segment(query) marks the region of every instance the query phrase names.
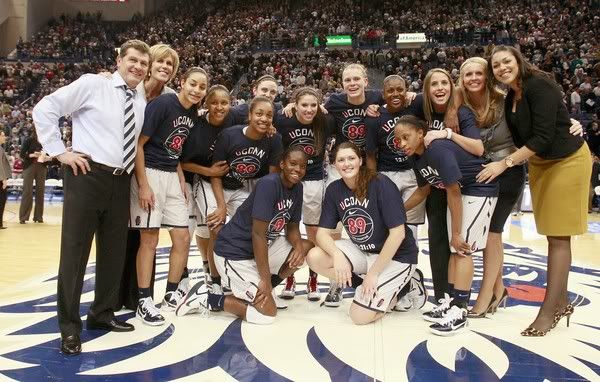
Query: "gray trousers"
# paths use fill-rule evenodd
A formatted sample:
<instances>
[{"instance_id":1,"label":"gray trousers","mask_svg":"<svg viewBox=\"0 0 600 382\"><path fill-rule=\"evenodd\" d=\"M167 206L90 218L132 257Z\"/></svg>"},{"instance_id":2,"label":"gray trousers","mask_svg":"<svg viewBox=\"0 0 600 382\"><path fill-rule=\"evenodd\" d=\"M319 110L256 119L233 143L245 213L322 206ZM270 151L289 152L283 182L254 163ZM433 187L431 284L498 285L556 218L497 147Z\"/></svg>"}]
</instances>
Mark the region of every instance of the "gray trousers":
<instances>
[{"instance_id":1,"label":"gray trousers","mask_svg":"<svg viewBox=\"0 0 600 382\"><path fill-rule=\"evenodd\" d=\"M35 206L33 219L36 221L43 221L44 197L45 183L47 172L47 166L43 164L34 161L32 164L23 171L23 189L19 213L19 221L28 221L31 213L33 202L33 183L35 179L36 188L35 197Z\"/></svg>"}]
</instances>

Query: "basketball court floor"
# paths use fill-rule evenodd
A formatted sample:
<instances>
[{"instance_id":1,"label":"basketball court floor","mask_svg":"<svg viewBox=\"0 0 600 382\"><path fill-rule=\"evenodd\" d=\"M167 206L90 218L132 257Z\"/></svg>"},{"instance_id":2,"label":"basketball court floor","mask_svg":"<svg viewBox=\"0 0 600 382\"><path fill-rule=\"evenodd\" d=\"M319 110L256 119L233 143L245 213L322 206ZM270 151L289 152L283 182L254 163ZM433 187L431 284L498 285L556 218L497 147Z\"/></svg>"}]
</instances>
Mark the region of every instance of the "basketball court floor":
<instances>
[{"instance_id":1,"label":"basketball court floor","mask_svg":"<svg viewBox=\"0 0 600 382\"><path fill-rule=\"evenodd\" d=\"M419 312L391 313L376 323L360 327L353 326L347 314L352 293L347 290L342 308L327 308L308 301L305 294L296 296L287 310L279 311L275 325L257 326L242 322L225 313L179 317L166 313L167 325L152 328L141 324L130 310L117 313L137 327L132 333L110 333L83 330L83 354L69 358L58 351L60 340L56 317L56 282L59 252L61 204L56 202L46 206L45 223L19 225L14 213L19 205L10 201L5 214L8 229L0 231L0 380L37 381L45 380L62 381L324 381L498 381L600 381L600 213L590 214L588 234L573 238L573 265L570 276L569 294L576 307L568 329L564 320L544 338L527 338L519 334L533 319L544 295L546 275L546 241L536 233L531 213L509 218L505 231L504 279L510 294L507 307L484 319L471 319L468 332L452 337L439 337L430 333ZM168 235L163 232L158 255L156 301L161 301L166 281L169 245ZM93 298L94 256L92 252L85 282L81 311L83 319ZM427 240L420 240L420 266L431 289ZM189 259L195 277L201 277L201 260L194 246ZM482 260L476 256L477 270L473 290L479 290ZM297 278L301 290L305 284L307 272L304 268ZM327 291L327 280L321 279L320 290ZM421 226L420 235L425 239L426 229Z\"/></svg>"}]
</instances>

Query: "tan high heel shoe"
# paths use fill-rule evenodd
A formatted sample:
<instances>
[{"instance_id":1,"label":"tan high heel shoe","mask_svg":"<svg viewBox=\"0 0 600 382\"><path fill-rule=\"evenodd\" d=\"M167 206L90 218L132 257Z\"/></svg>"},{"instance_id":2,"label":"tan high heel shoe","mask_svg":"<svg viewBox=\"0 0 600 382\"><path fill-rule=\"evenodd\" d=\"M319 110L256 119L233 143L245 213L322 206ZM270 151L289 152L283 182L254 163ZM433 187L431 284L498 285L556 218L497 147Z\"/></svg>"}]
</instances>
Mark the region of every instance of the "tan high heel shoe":
<instances>
[{"instance_id":1,"label":"tan high heel shoe","mask_svg":"<svg viewBox=\"0 0 600 382\"><path fill-rule=\"evenodd\" d=\"M562 309L560 309L555 313L554 317L554 321L551 327L552 329L556 327L561 319L566 316L567 318L567 327L569 327L570 321L570 317L574 312L574 306L570 303Z\"/></svg>"},{"instance_id":2,"label":"tan high heel shoe","mask_svg":"<svg viewBox=\"0 0 600 382\"><path fill-rule=\"evenodd\" d=\"M545 336L548 332L556 327L558 323L563 317L567 316L567 327L569 327L570 321L570 316L574 313L574 308L572 304L569 304L562 309L559 309L554 315L554 320L551 326L546 331L539 330L531 326L520 333L522 336L533 337L540 337Z\"/></svg>"}]
</instances>

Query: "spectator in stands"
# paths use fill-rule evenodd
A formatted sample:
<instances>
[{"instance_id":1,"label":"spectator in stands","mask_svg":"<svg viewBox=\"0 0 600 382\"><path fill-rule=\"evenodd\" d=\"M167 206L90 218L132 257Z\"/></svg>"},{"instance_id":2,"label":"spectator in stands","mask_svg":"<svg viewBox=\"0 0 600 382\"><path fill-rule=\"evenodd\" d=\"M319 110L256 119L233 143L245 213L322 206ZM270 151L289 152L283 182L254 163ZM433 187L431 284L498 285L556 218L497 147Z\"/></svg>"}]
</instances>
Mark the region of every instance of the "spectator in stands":
<instances>
[{"instance_id":1,"label":"spectator in stands","mask_svg":"<svg viewBox=\"0 0 600 382\"><path fill-rule=\"evenodd\" d=\"M12 176L14 179L18 179L22 178L23 168L23 161L17 152L16 154L15 152L12 170Z\"/></svg>"},{"instance_id":2,"label":"spectator in stands","mask_svg":"<svg viewBox=\"0 0 600 382\"><path fill-rule=\"evenodd\" d=\"M20 224L25 224L29 219L31 213L33 201L33 184L35 180L35 205L33 221L39 223L43 223L44 196L45 188L45 182L47 174L47 166L45 163L48 157L42 150L42 146L38 140L37 135L34 128L31 134L25 141L22 146L20 155L23 159L23 191L19 211L19 220Z\"/></svg>"},{"instance_id":3,"label":"spectator in stands","mask_svg":"<svg viewBox=\"0 0 600 382\"><path fill-rule=\"evenodd\" d=\"M3 215L6 202L7 198L7 191L8 181L11 177L11 171L8 157L3 147L7 140L7 138L4 131L0 130L0 229L3 229L7 228L3 225Z\"/></svg>"}]
</instances>

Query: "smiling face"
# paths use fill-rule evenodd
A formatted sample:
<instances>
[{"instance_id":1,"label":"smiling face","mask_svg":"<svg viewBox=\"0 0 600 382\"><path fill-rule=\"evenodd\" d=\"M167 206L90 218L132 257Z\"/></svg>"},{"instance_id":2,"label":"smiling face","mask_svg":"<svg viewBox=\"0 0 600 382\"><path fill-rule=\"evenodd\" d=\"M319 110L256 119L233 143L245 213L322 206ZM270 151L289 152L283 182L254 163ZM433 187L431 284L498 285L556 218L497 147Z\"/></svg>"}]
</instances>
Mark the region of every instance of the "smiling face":
<instances>
[{"instance_id":1,"label":"smiling face","mask_svg":"<svg viewBox=\"0 0 600 382\"><path fill-rule=\"evenodd\" d=\"M215 125L219 125L222 124L229 111L231 106L229 94L223 90L218 90L211 94L209 99L207 99L206 105L210 118L210 122Z\"/></svg>"},{"instance_id":2,"label":"smiling face","mask_svg":"<svg viewBox=\"0 0 600 382\"><path fill-rule=\"evenodd\" d=\"M388 109L392 111L398 110L402 108L405 102L406 98L406 89L405 82L398 78L393 78L384 83L383 96L385 101L388 106Z\"/></svg>"},{"instance_id":3,"label":"smiling face","mask_svg":"<svg viewBox=\"0 0 600 382\"><path fill-rule=\"evenodd\" d=\"M516 83L519 75L519 65L514 55L509 51L498 51L492 56L491 61L492 69L496 80L504 84L509 85Z\"/></svg>"},{"instance_id":4,"label":"smiling face","mask_svg":"<svg viewBox=\"0 0 600 382\"><path fill-rule=\"evenodd\" d=\"M307 162L307 157L302 151L298 150L294 150L289 153L284 160L280 161L281 176L285 183L290 186L300 183L304 177L306 172Z\"/></svg>"},{"instance_id":5,"label":"smiling face","mask_svg":"<svg viewBox=\"0 0 600 382\"><path fill-rule=\"evenodd\" d=\"M164 56L157 59L152 62L150 70L150 77L163 84L167 83L171 79L174 72L174 67L175 63L173 57L169 54Z\"/></svg>"},{"instance_id":6,"label":"smiling face","mask_svg":"<svg viewBox=\"0 0 600 382\"><path fill-rule=\"evenodd\" d=\"M473 93L479 93L484 91L486 82L486 68L481 64L475 62L471 62L464 66L461 71L461 77L463 86L466 91Z\"/></svg>"},{"instance_id":7,"label":"smiling face","mask_svg":"<svg viewBox=\"0 0 600 382\"><path fill-rule=\"evenodd\" d=\"M342 77L343 87L349 98L359 98L363 96L365 89L368 84L368 80L364 74L363 71L358 68L351 67L344 70Z\"/></svg>"},{"instance_id":8,"label":"smiling face","mask_svg":"<svg viewBox=\"0 0 600 382\"><path fill-rule=\"evenodd\" d=\"M429 88L427 90L431 100L434 110L441 112L445 111L447 105L451 95L452 89L451 81L445 73L437 72L432 74L430 81Z\"/></svg>"},{"instance_id":9,"label":"smiling face","mask_svg":"<svg viewBox=\"0 0 600 382\"><path fill-rule=\"evenodd\" d=\"M149 54L141 52L139 50L129 47L122 58L119 54L117 58L117 67L119 73L129 88L133 89L144 79L148 71L149 63Z\"/></svg>"},{"instance_id":10,"label":"smiling face","mask_svg":"<svg viewBox=\"0 0 600 382\"><path fill-rule=\"evenodd\" d=\"M312 122L317 113L317 111L319 106L318 102L317 97L311 94L304 94L298 98L298 100L296 103L296 116L299 121L304 124L308 124Z\"/></svg>"},{"instance_id":11,"label":"smiling face","mask_svg":"<svg viewBox=\"0 0 600 382\"><path fill-rule=\"evenodd\" d=\"M423 140L424 136L423 131L417 129L413 126L408 124L404 124L400 123L395 128L395 135L396 139L400 142L400 145L406 156L411 156L417 153L421 153L424 149L424 145Z\"/></svg>"},{"instance_id":12,"label":"smiling face","mask_svg":"<svg viewBox=\"0 0 600 382\"><path fill-rule=\"evenodd\" d=\"M257 85L253 90L254 96L263 96L268 98L272 101L274 101L278 93L277 89L277 85L274 81L270 80L264 80L257 84Z\"/></svg>"},{"instance_id":13,"label":"smiling face","mask_svg":"<svg viewBox=\"0 0 600 382\"><path fill-rule=\"evenodd\" d=\"M347 180L351 180L355 179L358 175L360 166L362 165L362 158L353 149L349 148L344 148L338 150L335 157L335 166L342 179Z\"/></svg>"},{"instance_id":14,"label":"smiling face","mask_svg":"<svg viewBox=\"0 0 600 382\"><path fill-rule=\"evenodd\" d=\"M208 86L207 79L205 74L200 72L191 72L186 79L181 81L181 95L185 103L191 106L199 103L203 99L206 94L207 86Z\"/></svg>"},{"instance_id":15,"label":"smiling face","mask_svg":"<svg viewBox=\"0 0 600 382\"><path fill-rule=\"evenodd\" d=\"M250 111L249 116L249 127L254 130L257 134L262 135L266 134L268 130L271 125L273 117L273 108L271 103L264 101L266 102L259 102L255 103Z\"/></svg>"}]
</instances>

